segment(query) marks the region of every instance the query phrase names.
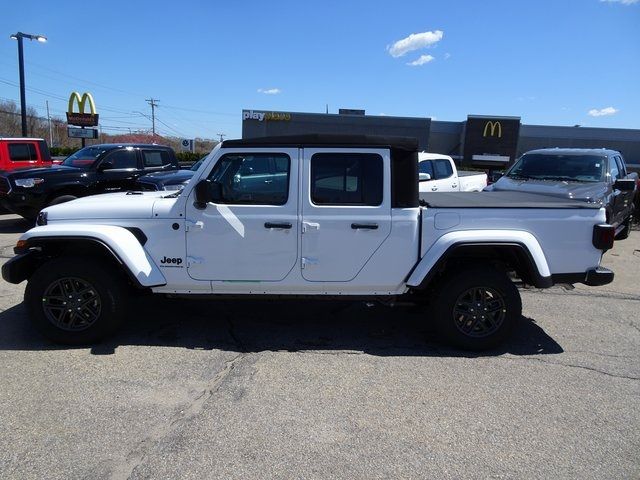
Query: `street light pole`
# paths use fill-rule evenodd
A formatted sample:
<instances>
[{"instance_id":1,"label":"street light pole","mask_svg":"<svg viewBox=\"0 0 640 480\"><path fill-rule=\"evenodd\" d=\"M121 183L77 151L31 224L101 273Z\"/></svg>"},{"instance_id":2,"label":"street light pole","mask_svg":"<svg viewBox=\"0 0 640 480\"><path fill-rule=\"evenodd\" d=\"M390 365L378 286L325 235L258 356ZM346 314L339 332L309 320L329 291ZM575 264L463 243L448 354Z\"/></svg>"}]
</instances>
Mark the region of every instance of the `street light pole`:
<instances>
[{"instance_id":1,"label":"street light pole","mask_svg":"<svg viewBox=\"0 0 640 480\"><path fill-rule=\"evenodd\" d=\"M28 137L27 126L27 113L26 100L25 85L24 64L23 43L23 39L26 38L30 40L36 40L40 42L46 42L46 37L42 35L36 35L26 34L22 32L19 32L9 37L18 41L18 56L19 66L20 88L21 119L22 137Z\"/></svg>"}]
</instances>

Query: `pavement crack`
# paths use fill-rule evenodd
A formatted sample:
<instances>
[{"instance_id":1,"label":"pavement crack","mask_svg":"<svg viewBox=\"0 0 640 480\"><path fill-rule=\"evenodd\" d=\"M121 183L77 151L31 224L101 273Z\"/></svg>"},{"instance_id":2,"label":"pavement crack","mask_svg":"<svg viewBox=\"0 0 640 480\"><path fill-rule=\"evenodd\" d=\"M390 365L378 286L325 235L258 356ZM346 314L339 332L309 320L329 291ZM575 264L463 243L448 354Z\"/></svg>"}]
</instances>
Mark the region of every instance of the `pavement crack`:
<instances>
[{"instance_id":1,"label":"pavement crack","mask_svg":"<svg viewBox=\"0 0 640 480\"><path fill-rule=\"evenodd\" d=\"M640 377L637 377L625 375L619 375L604 371L593 367L589 367L582 365L573 364L569 363L555 362L550 361L539 358L531 357L524 358L507 356L498 357L497 358L520 361L529 361L542 363L546 364L578 369L585 370L602 374L611 377L620 379L631 380L640 380Z\"/></svg>"},{"instance_id":2,"label":"pavement crack","mask_svg":"<svg viewBox=\"0 0 640 480\"><path fill-rule=\"evenodd\" d=\"M125 480L131 478L136 468L143 464L153 447L172 434L182 426L202 413L208 400L220 389L222 384L233 372L237 364L248 354L240 353L231 359L226 361L223 368L213 378L204 389L198 391L188 403L164 423L157 426L126 455L124 462L118 464L112 472L110 478L114 480Z\"/></svg>"}]
</instances>

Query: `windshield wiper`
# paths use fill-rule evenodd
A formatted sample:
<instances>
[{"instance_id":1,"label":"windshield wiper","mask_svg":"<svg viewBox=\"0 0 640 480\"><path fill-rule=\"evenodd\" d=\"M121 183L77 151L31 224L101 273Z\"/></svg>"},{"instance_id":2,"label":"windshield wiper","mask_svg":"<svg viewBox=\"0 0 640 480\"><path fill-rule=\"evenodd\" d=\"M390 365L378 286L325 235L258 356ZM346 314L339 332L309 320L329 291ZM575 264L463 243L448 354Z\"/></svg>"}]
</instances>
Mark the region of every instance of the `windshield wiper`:
<instances>
[{"instance_id":1,"label":"windshield wiper","mask_svg":"<svg viewBox=\"0 0 640 480\"><path fill-rule=\"evenodd\" d=\"M522 174L508 174L507 176L508 178L523 179L533 179L534 177Z\"/></svg>"},{"instance_id":2,"label":"windshield wiper","mask_svg":"<svg viewBox=\"0 0 640 480\"><path fill-rule=\"evenodd\" d=\"M539 179L544 180L548 180L567 181L579 182L582 180L575 179L577 178L562 176L541 176L543 177L539 177Z\"/></svg>"}]
</instances>

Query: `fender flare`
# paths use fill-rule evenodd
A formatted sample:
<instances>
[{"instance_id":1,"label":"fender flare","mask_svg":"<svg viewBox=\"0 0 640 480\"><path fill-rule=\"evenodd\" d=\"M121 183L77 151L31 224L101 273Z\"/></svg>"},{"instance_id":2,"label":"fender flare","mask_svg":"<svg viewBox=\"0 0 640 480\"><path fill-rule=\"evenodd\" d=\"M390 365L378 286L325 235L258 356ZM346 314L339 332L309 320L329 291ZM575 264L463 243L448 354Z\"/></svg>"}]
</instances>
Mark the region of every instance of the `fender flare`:
<instances>
[{"instance_id":1,"label":"fender flare","mask_svg":"<svg viewBox=\"0 0 640 480\"><path fill-rule=\"evenodd\" d=\"M49 225L36 227L26 232L20 239L24 245L18 253L26 252L31 248L45 245L49 242L72 241L88 242L99 245L111 254L116 261L122 265L134 283L141 288L148 288L166 285L166 279L140 241L140 235L135 231L123 227L108 225L67 224L65 225Z\"/></svg>"},{"instance_id":2,"label":"fender flare","mask_svg":"<svg viewBox=\"0 0 640 480\"><path fill-rule=\"evenodd\" d=\"M553 285L551 273L544 253L537 239L531 233L523 231L491 230L476 231L466 231L450 232L439 237L425 253L409 276L406 283L410 287L421 289L426 288L431 280L445 262L461 249L471 247L478 247L514 249L520 254L535 286L541 288L547 288Z\"/></svg>"}]
</instances>

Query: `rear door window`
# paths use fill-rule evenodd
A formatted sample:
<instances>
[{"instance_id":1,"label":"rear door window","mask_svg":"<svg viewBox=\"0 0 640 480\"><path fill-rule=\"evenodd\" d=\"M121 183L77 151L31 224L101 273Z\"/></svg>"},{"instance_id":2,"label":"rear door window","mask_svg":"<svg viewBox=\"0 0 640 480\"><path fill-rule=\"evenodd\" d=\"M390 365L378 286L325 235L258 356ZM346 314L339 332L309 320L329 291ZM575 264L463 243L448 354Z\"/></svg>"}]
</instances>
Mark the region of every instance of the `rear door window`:
<instances>
[{"instance_id":1,"label":"rear door window","mask_svg":"<svg viewBox=\"0 0 640 480\"><path fill-rule=\"evenodd\" d=\"M420 162L419 163L419 173L425 173L430 175L430 179L435 179L433 169L432 162L429 160L424 160Z\"/></svg>"},{"instance_id":2,"label":"rear door window","mask_svg":"<svg viewBox=\"0 0 640 480\"><path fill-rule=\"evenodd\" d=\"M169 153L165 150L143 150L142 153L143 159L143 163L145 168L156 168L171 164L171 157Z\"/></svg>"},{"instance_id":3,"label":"rear door window","mask_svg":"<svg viewBox=\"0 0 640 480\"><path fill-rule=\"evenodd\" d=\"M383 158L377 154L338 153L317 153L311 157L311 201L317 205L349 205L378 206L382 204L383 198Z\"/></svg>"},{"instance_id":4,"label":"rear door window","mask_svg":"<svg viewBox=\"0 0 640 480\"><path fill-rule=\"evenodd\" d=\"M38 158L37 152L34 143L9 143L8 146L9 153L9 157L11 161L28 161L37 160Z\"/></svg>"}]
</instances>

